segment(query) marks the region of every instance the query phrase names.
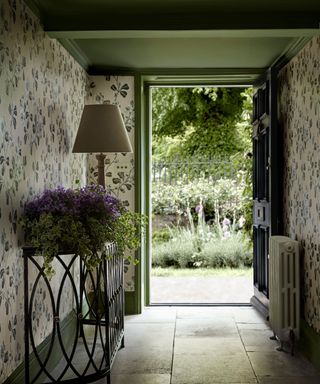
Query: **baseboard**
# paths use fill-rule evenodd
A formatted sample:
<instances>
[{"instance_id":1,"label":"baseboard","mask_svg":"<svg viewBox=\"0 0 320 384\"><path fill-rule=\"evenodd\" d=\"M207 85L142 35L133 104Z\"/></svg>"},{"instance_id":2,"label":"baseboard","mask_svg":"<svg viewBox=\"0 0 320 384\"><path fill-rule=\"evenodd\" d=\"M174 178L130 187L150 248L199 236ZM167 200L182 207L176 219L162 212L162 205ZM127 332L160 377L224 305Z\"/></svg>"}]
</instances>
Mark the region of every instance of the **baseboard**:
<instances>
[{"instance_id":1,"label":"baseboard","mask_svg":"<svg viewBox=\"0 0 320 384\"><path fill-rule=\"evenodd\" d=\"M252 296L252 297L250 300L250 302L254 308L258 310L259 313L263 316L265 320L268 320L269 316L269 312L268 308L264 305L262 303L256 296Z\"/></svg>"},{"instance_id":2,"label":"baseboard","mask_svg":"<svg viewBox=\"0 0 320 384\"><path fill-rule=\"evenodd\" d=\"M299 345L299 349L303 355L304 355L311 361L313 365L320 369L320 334L315 331L314 329L309 326L305 320L301 319L300 336Z\"/></svg>"},{"instance_id":3,"label":"baseboard","mask_svg":"<svg viewBox=\"0 0 320 384\"><path fill-rule=\"evenodd\" d=\"M125 292L125 315L131 315L138 314L140 313L138 308L137 297L137 292L135 291L127 291L129 292Z\"/></svg>"},{"instance_id":4,"label":"baseboard","mask_svg":"<svg viewBox=\"0 0 320 384\"><path fill-rule=\"evenodd\" d=\"M72 311L61 321L60 326L61 334L66 346L70 345L72 341L74 333L76 318L76 314ZM3 384L24 384L25 382L24 372L25 364L23 361L15 370L6 380ZM57 344L54 342L52 354L50 355L54 357L48 362L48 370L53 369L60 360L62 356L61 351ZM41 358L47 355L51 339L50 334L37 348L37 352ZM29 359L30 373L31 377L34 376L37 371L38 373L38 365L37 360L34 353L31 353Z\"/></svg>"}]
</instances>

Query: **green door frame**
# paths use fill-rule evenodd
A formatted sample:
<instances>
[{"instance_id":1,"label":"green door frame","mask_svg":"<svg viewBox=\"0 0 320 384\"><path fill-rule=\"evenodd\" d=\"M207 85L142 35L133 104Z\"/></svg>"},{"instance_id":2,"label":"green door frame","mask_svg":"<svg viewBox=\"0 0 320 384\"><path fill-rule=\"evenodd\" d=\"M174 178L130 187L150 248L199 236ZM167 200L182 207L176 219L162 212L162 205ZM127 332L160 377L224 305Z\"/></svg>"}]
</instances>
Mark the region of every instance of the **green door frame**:
<instances>
[{"instance_id":1,"label":"green door frame","mask_svg":"<svg viewBox=\"0 0 320 384\"><path fill-rule=\"evenodd\" d=\"M144 243L141 250L138 267L136 270L136 296L140 295L139 306L140 311L143 306L150 306L150 283L151 261L151 219L152 215L151 206L151 167L152 155L151 151L152 133L151 107L152 103L151 88L157 86L169 86L183 87L206 86L234 86L241 87L252 86L252 79L247 77L245 81L237 76L233 79L228 70L222 71L218 71L213 69L204 73L200 70L190 73L181 74L177 69L175 73L170 70L157 76L148 74L136 76L137 86L140 90L138 95L136 95L136 113L140 112L140 116L136 116L136 151L140 153L137 155L136 176L136 181L138 186L136 199L137 205L140 209L139 212L146 214L149 218L148 226L144 238ZM253 79L259 74L254 72ZM225 80L228 76L229 81Z\"/></svg>"}]
</instances>

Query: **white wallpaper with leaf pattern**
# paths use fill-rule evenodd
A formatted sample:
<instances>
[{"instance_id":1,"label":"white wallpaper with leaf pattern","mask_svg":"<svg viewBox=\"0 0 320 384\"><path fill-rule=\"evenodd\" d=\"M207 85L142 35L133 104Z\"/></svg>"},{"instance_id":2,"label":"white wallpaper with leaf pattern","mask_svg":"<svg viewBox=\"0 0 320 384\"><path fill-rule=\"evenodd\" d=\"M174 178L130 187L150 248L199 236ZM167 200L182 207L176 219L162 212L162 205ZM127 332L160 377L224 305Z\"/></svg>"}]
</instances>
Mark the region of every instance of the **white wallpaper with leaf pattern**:
<instances>
[{"instance_id":1,"label":"white wallpaper with leaf pattern","mask_svg":"<svg viewBox=\"0 0 320 384\"><path fill-rule=\"evenodd\" d=\"M21 238L18 222L23 204L31 196L47 187L54 187L58 185L71 186L77 178L85 184L86 172L86 158L82 155L75 155L71 153L72 146L87 93L88 78L86 73L55 40L49 39L42 29L39 22L29 11L21 0L1 0L0 5L0 184L0 383L2 383L21 362L24 354L23 291L23 267L21 253ZM52 316L44 289L40 285L33 312L33 324L37 344L51 331L46 320ZM64 298L67 307L72 299L67 292ZM59 288L59 283L52 283L55 288Z\"/></svg>"},{"instance_id":2,"label":"white wallpaper with leaf pattern","mask_svg":"<svg viewBox=\"0 0 320 384\"><path fill-rule=\"evenodd\" d=\"M101 104L105 103L118 105L121 111L130 140L134 149L134 128L135 124L134 117L134 76L89 76L90 83L87 104ZM123 154L119 153L117 154L107 154L105 162L105 168L106 186L112 194L118 197L127 205L129 209L134 210L135 189L134 170L134 153L129 153ZM125 259L124 282L126 291L134 291L134 279L135 271L134 266ZM89 155L89 182L95 183L97 179L97 161L94 155Z\"/></svg>"},{"instance_id":3,"label":"white wallpaper with leaf pattern","mask_svg":"<svg viewBox=\"0 0 320 384\"><path fill-rule=\"evenodd\" d=\"M320 150L320 37L315 37L281 71L279 75L279 112L280 126L283 131L284 151L284 219L285 231L287 235L298 240L301 244L303 288L302 292L304 316L310 326L320 334Z\"/></svg>"}]
</instances>

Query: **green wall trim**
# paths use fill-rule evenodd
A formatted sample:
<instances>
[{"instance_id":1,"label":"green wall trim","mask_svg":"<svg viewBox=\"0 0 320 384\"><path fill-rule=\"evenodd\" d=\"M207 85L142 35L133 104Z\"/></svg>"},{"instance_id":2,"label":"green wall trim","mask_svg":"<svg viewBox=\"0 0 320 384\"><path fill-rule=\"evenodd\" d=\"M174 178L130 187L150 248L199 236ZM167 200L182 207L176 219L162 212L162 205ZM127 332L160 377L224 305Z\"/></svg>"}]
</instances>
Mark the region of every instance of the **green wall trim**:
<instances>
[{"instance_id":1,"label":"green wall trim","mask_svg":"<svg viewBox=\"0 0 320 384\"><path fill-rule=\"evenodd\" d=\"M90 65L91 64L89 59L85 54L78 46L75 41L68 39L59 39L58 41L81 66L88 72Z\"/></svg>"},{"instance_id":2,"label":"green wall trim","mask_svg":"<svg viewBox=\"0 0 320 384\"><path fill-rule=\"evenodd\" d=\"M308 37L304 36L296 39L292 42L282 54L273 64L272 66L276 67L278 71L288 63L292 58L296 56L303 47L310 41L312 37Z\"/></svg>"},{"instance_id":3,"label":"green wall trim","mask_svg":"<svg viewBox=\"0 0 320 384\"><path fill-rule=\"evenodd\" d=\"M75 323L77 319L76 314L72 311L61 321L60 326L61 334L65 344L63 345L67 346L71 344L74 335ZM24 369L25 365L24 360L3 384L24 384ZM51 356L54 357L50 359L47 365L48 369L53 369L60 360L62 356L61 350L59 347L58 342L54 342L53 346L53 350ZM47 353L50 344L51 338L51 334L37 347L37 352L41 359L45 357ZM38 371L38 367L37 360L34 353L30 353L30 373L31 377Z\"/></svg>"},{"instance_id":4,"label":"green wall trim","mask_svg":"<svg viewBox=\"0 0 320 384\"><path fill-rule=\"evenodd\" d=\"M151 85L174 86L230 86L250 86L254 84L259 77L265 73L266 68L174 68L140 68L136 69L124 68L117 68L90 66L87 71L89 75L98 76L114 75L123 76L134 76L141 79L141 87L145 84ZM143 114L144 107L142 99L144 93L140 89L136 89L140 96L141 108L136 110Z\"/></svg>"},{"instance_id":5,"label":"green wall trim","mask_svg":"<svg viewBox=\"0 0 320 384\"><path fill-rule=\"evenodd\" d=\"M125 294L125 315L129 315L138 314L141 312L137 312L137 299L136 291L126 291Z\"/></svg>"},{"instance_id":6,"label":"green wall trim","mask_svg":"<svg viewBox=\"0 0 320 384\"><path fill-rule=\"evenodd\" d=\"M28 7L32 12L40 21L42 24L44 19L44 18L42 13L39 8L33 0L24 0L24 1Z\"/></svg>"},{"instance_id":7,"label":"green wall trim","mask_svg":"<svg viewBox=\"0 0 320 384\"><path fill-rule=\"evenodd\" d=\"M47 31L48 35L53 38L82 39L120 39L129 38L131 39L144 38L213 38L217 37L222 38L250 38L254 36L256 38L267 38L274 37L278 38L285 37L313 36L320 33L319 29L313 29L309 28L303 29L263 29L224 29L216 30L212 29L196 30L192 29L176 30L130 30L126 29L120 30L80 30L56 31L58 30Z\"/></svg>"},{"instance_id":8,"label":"green wall trim","mask_svg":"<svg viewBox=\"0 0 320 384\"><path fill-rule=\"evenodd\" d=\"M150 218L149 224L147 229L146 238L147 243L146 247L145 260L145 299L146 305L151 305L150 294L151 259L151 254L152 248L151 244L152 238L152 226L151 217L152 219L151 183L152 151L151 142L152 144L152 130L151 126L152 122L151 118L152 98L152 93L150 88L144 80L143 85L143 93L144 97L143 104L144 124L142 128L145 133L145 142L144 149L146 161L145 178L145 191L146 209L147 213Z\"/></svg>"},{"instance_id":9,"label":"green wall trim","mask_svg":"<svg viewBox=\"0 0 320 384\"><path fill-rule=\"evenodd\" d=\"M140 131L141 121L140 104L141 106L140 88L141 78L139 74L135 74L134 79L134 91L135 113L135 154L134 152L135 160L135 211L141 214L144 214L144 209L141 188L140 189L142 173L141 169L142 159L142 153L140 143L140 139L141 133ZM135 277L134 306L133 311L136 315L142 312L142 287L143 283L141 270L142 271L144 260L143 253L144 255L144 234L142 234L141 239L141 246L136 253L136 258L139 262L135 267Z\"/></svg>"},{"instance_id":10,"label":"green wall trim","mask_svg":"<svg viewBox=\"0 0 320 384\"><path fill-rule=\"evenodd\" d=\"M311 361L314 366L320 369L320 334L315 331L314 329L309 326L305 320L301 319L301 332L299 344L299 348L302 353Z\"/></svg>"}]
</instances>

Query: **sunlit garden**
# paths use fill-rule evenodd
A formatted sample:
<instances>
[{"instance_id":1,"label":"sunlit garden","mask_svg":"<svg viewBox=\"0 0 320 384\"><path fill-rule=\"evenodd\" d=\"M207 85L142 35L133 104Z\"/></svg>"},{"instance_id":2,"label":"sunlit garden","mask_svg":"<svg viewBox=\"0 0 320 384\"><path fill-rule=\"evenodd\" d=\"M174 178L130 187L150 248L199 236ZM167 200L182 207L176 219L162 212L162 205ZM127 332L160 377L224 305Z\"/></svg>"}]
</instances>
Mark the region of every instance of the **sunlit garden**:
<instances>
[{"instance_id":1,"label":"sunlit garden","mask_svg":"<svg viewBox=\"0 0 320 384\"><path fill-rule=\"evenodd\" d=\"M195 88L153 88L152 93L152 272L154 286L159 283L158 291L162 293L166 291L175 278L212 277L225 277L250 278L252 274L252 183L251 124L252 90L240 88L215 88L197 87ZM176 292L181 284L190 284L191 280L183 283L180 278L166 294L172 295L172 290ZM208 280L197 280L196 287ZM164 277L172 277L170 281Z\"/></svg>"},{"instance_id":2,"label":"sunlit garden","mask_svg":"<svg viewBox=\"0 0 320 384\"><path fill-rule=\"evenodd\" d=\"M237 268L250 267L252 263L252 254L250 234L251 220L251 132L250 122L251 114L251 90L214 88L155 88L153 92L153 155L152 174L153 248L152 263L154 267L195 268Z\"/></svg>"},{"instance_id":3,"label":"sunlit garden","mask_svg":"<svg viewBox=\"0 0 320 384\"><path fill-rule=\"evenodd\" d=\"M212 181L201 178L187 183L180 183L173 185L162 184L154 187L153 191L153 244L152 263L153 267L172 268L239 268L252 267L252 251L251 242L245 226L246 222L245 216L247 207L251 199L244 194L245 183L240 179L245 175L241 172L239 181L227 179Z\"/></svg>"}]
</instances>

